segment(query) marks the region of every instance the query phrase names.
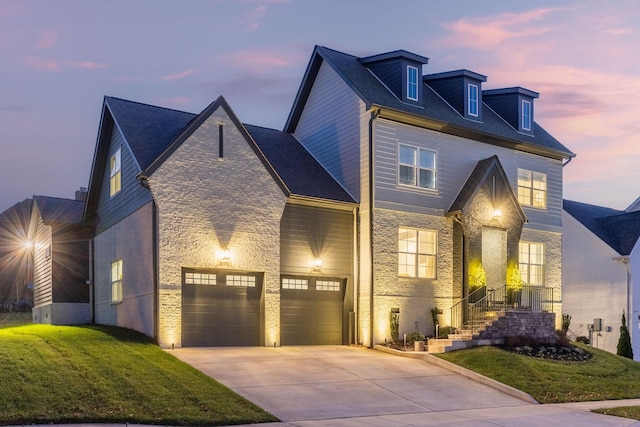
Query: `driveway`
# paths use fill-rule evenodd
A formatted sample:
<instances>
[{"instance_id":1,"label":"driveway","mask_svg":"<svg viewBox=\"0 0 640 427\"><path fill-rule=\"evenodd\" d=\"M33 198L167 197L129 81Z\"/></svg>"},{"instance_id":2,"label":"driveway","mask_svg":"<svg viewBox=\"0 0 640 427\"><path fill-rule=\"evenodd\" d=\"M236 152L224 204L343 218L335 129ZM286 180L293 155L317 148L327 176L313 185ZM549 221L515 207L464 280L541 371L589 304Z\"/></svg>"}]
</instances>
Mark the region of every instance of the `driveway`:
<instances>
[{"instance_id":1,"label":"driveway","mask_svg":"<svg viewBox=\"0 0 640 427\"><path fill-rule=\"evenodd\" d=\"M316 426L378 425L383 426L505 426L516 425L520 427L542 425L549 427L556 425L587 426L632 426L635 421L589 413L586 408L579 408L568 405L543 405L533 404L504 392L423 360L401 357L370 349L344 346L314 346L304 347L185 348L167 351L220 382L277 417L284 422L275 425Z\"/></svg>"}]
</instances>

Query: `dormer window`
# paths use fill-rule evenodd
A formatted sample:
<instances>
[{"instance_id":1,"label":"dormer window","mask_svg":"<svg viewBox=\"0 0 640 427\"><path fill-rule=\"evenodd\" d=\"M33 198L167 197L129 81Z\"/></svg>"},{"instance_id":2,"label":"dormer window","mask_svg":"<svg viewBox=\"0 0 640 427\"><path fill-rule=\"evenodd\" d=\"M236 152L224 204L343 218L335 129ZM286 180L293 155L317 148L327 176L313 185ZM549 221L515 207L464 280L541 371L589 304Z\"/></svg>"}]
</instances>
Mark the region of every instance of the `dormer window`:
<instances>
[{"instance_id":1,"label":"dormer window","mask_svg":"<svg viewBox=\"0 0 640 427\"><path fill-rule=\"evenodd\" d=\"M522 129L527 131L531 131L532 127L532 125L531 102L527 100L523 100L522 103Z\"/></svg>"},{"instance_id":2,"label":"dormer window","mask_svg":"<svg viewBox=\"0 0 640 427\"><path fill-rule=\"evenodd\" d=\"M477 85L472 84L468 84L468 114L474 117L478 117L478 99L479 89Z\"/></svg>"},{"instance_id":3,"label":"dormer window","mask_svg":"<svg viewBox=\"0 0 640 427\"><path fill-rule=\"evenodd\" d=\"M118 150L111 156L110 161L110 196L113 197L121 191L121 150L119 147Z\"/></svg>"},{"instance_id":4,"label":"dormer window","mask_svg":"<svg viewBox=\"0 0 640 427\"><path fill-rule=\"evenodd\" d=\"M418 101L418 68L411 66L407 66L407 97L409 100Z\"/></svg>"}]
</instances>

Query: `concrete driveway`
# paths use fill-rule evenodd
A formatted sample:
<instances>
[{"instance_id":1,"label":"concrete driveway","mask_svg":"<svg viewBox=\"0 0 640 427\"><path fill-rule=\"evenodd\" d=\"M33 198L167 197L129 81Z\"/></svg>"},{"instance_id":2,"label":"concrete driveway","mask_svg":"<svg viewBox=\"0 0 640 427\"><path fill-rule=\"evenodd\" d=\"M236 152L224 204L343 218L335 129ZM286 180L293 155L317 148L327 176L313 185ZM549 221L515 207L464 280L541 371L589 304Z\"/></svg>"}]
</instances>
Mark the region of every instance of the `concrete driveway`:
<instances>
[{"instance_id":1,"label":"concrete driveway","mask_svg":"<svg viewBox=\"0 0 640 427\"><path fill-rule=\"evenodd\" d=\"M167 351L215 379L282 420L281 426L340 426L367 425L390 426L539 426L633 426L635 421L589 413L586 406L533 404L504 392L423 360L401 357L370 349L341 346L311 346L313 347L185 348Z\"/></svg>"}]
</instances>

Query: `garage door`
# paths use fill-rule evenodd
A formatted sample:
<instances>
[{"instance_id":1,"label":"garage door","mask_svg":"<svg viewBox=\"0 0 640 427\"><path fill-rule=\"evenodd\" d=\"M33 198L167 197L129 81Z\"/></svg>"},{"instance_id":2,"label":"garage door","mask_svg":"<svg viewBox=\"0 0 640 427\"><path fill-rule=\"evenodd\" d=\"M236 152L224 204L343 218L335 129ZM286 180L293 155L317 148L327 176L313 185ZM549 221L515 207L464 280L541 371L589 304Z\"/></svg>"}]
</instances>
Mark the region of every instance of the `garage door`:
<instances>
[{"instance_id":1,"label":"garage door","mask_svg":"<svg viewBox=\"0 0 640 427\"><path fill-rule=\"evenodd\" d=\"M261 313L262 273L243 273L193 270L183 272L182 302L182 346L246 346L261 345Z\"/></svg>"},{"instance_id":2,"label":"garage door","mask_svg":"<svg viewBox=\"0 0 640 427\"><path fill-rule=\"evenodd\" d=\"M297 277L291 276L281 278L281 339L282 345L326 345L335 344L339 345L343 343L343 327L342 327L345 280L335 278Z\"/></svg>"}]
</instances>

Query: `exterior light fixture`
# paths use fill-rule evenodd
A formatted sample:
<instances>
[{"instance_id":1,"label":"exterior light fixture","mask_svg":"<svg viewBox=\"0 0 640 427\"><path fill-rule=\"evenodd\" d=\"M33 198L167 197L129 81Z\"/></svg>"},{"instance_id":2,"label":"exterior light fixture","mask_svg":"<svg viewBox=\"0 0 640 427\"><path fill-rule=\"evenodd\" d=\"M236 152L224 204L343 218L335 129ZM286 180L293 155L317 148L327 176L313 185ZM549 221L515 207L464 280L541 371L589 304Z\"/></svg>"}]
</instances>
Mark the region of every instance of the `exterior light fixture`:
<instances>
[{"instance_id":1,"label":"exterior light fixture","mask_svg":"<svg viewBox=\"0 0 640 427\"><path fill-rule=\"evenodd\" d=\"M497 218L501 217L502 213L500 209L499 208L495 208L493 213L493 217L496 218Z\"/></svg>"},{"instance_id":2,"label":"exterior light fixture","mask_svg":"<svg viewBox=\"0 0 640 427\"><path fill-rule=\"evenodd\" d=\"M322 267L322 259L320 258L315 258L314 262L314 266L315 268L319 268Z\"/></svg>"},{"instance_id":3,"label":"exterior light fixture","mask_svg":"<svg viewBox=\"0 0 640 427\"><path fill-rule=\"evenodd\" d=\"M230 259L230 252L228 249L224 249L220 251L220 256L223 261L229 261Z\"/></svg>"},{"instance_id":4,"label":"exterior light fixture","mask_svg":"<svg viewBox=\"0 0 640 427\"><path fill-rule=\"evenodd\" d=\"M24 242L24 247L29 250L33 248L34 246L34 242L30 240L28 240Z\"/></svg>"}]
</instances>

